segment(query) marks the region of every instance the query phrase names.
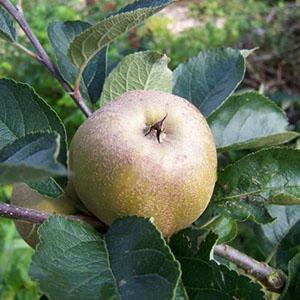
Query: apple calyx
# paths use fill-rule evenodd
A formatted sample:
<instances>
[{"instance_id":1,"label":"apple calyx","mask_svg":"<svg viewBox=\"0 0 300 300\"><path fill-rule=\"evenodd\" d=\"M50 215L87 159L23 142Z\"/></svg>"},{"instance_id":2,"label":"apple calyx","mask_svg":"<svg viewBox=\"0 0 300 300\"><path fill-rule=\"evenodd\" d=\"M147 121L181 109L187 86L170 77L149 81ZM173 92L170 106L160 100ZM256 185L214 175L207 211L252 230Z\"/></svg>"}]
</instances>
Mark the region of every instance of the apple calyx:
<instances>
[{"instance_id":1,"label":"apple calyx","mask_svg":"<svg viewBox=\"0 0 300 300\"><path fill-rule=\"evenodd\" d=\"M160 138L161 133L165 131L164 123L166 119L168 114L166 114L164 118L163 118L159 121L151 125L149 129L145 134L145 136L149 135L154 129L156 132L156 136L159 143L161 143Z\"/></svg>"}]
</instances>

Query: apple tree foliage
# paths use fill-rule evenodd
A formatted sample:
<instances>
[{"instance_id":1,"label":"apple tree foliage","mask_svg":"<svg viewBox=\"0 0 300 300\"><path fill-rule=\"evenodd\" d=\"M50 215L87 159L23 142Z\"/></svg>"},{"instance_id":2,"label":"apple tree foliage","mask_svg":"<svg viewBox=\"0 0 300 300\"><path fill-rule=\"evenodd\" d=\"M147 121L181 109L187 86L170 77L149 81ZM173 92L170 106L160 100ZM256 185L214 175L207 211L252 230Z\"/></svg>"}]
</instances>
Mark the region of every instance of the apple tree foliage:
<instances>
[{"instance_id":1,"label":"apple tree foliage","mask_svg":"<svg viewBox=\"0 0 300 300\"><path fill-rule=\"evenodd\" d=\"M33 257L30 272L31 278L38 282L41 293L52 300L69 299L159 299L163 300L226 299L266 299L273 296L252 278L246 276L232 266L212 255L215 244L234 241L238 235L238 227L244 223L255 229L256 241L265 260L288 274L287 284L278 299L296 299L300 294L300 157L295 141L300 134L291 130L286 114L271 100L255 91L238 89L245 75L247 57L253 51L228 48L213 49L203 52L180 65L172 72L168 67L169 58L161 53L149 51L132 53L126 57L108 74L107 48L120 35L170 4L171 0L138 0L95 24L79 21L57 21L48 25L48 36L55 53L57 65L62 77L72 85L79 83L79 89L89 107L94 110L127 91L140 89L170 92L188 99L205 115L214 135L219 155L219 170L218 179L210 206L192 228L185 229L166 241L150 220L136 217L126 217L115 221L105 234L101 234L89 225L59 216L51 217L40 226L38 232L40 240ZM67 145L64 125L52 108L26 84L2 78L0 82L0 184L25 182L41 194L57 198L65 187L67 172ZM17 39L14 21L5 9L0 6L0 38L13 44Z\"/></svg>"}]
</instances>

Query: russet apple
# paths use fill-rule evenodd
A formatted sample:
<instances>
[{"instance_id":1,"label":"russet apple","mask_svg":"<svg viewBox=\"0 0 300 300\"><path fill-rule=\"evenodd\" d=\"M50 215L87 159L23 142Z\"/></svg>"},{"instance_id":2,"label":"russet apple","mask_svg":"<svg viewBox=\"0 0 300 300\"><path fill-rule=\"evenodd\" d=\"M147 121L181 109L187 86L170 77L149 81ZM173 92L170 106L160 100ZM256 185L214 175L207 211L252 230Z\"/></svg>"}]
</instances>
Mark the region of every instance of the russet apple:
<instances>
[{"instance_id":1,"label":"russet apple","mask_svg":"<svg viewBox=\"0 0 300 300\"><path fill-rule=\"evenodd\" d=\"M73 201L64 193L56 199L44 196L35 191L28 186L24 183L18 183L13 185L13 192L11 200L11 204L15 205L15 206L33 209L43 212L47 212L53 214L70 215L78 213L78 209L74 205ZM17 229L21 236L31 247L35 248L38 241L37 230L38 226L26 222L20 221L15 221Z\"/></svg>"},{"instance_id":2,"label":"russet apple","mask_svg":"<svg viewBox=\"0 0 300 300\"><path fill-rule=\"evenodd\" d=\"M216 180L217 157L215 143L210 129L205 119L196 107L184 99L171 94L154 91L132 91L124 94L95 112L77 131L70 146L70 163L71 177L78 196L88 209L102 221L109 225L118 217L132 215L147 217L153 217L154 222L166 237L188 226L202 214L210 200Z\"/></svg>"}]
</instances>

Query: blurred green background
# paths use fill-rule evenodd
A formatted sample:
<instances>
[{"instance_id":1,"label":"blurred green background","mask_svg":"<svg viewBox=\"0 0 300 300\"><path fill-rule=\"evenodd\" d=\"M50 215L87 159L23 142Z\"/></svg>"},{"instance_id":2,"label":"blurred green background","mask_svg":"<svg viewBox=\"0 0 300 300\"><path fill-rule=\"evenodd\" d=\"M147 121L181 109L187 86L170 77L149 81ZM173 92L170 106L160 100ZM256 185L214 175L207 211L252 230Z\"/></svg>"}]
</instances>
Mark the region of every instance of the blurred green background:
<instances>
[{"instance_id":1,"label":"blurred green background","mask_svg":"<svg viewBox=\"0 0 300 300\"><path fill-rule=\"evenodd\" d=\"M300 1L264 0L191 0L179 2L146 21L143 25L122 36L109 50L109 69L113 68L123 56L133 52L148 49L166 53L171 58L170 65L172 69L201 51L214 47L227 46L250 49L258 46L259 48L248 60L247 72L243 87L258 89L262 92L269 95L287 111L291 126L300 128L299 116L300 74ZM54 107L66 125L69 139L85 118L74 105L71 99L43 67L12 46L0 40L0 77L6 77L31 84L42 97ZM47 25L54 20L86 20L93 23L97 21L131 1L111 0L71 0L67 1L59 0L44 1L40 0L23 0L22 4L25 15L33 30L53 59L53 52L47 38ZM36 284L31 281L27 272L33 250L28 247L20 238L12 221L0 219L0 300L22 299L31 300L40 298ZM0 201L9 202L11 187L0 187ZM19 42L31 48L22 32L18 30ZM260 253L250 253L258 257Z\"/></svg>"}]
</instances>

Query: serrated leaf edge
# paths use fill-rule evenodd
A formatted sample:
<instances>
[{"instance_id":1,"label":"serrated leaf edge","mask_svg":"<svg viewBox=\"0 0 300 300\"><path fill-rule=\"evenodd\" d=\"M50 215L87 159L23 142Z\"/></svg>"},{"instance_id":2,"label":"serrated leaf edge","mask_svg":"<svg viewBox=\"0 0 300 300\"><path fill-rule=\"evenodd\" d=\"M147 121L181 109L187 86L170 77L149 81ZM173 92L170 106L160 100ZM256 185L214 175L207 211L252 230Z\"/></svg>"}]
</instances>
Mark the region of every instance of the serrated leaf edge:
<instances>
[{"instance_id":1,"label":"serrated leaf edge","mask_svg":"<svg viewBox=\"0 0 300 300\"><path fill-rule=\"evenodd\" d=\"M32 136L37 134L41 134L48 133L49 135L53 133L56 137L56 144L57 146L54 153L53 158L53 162L57 164L57 165L64 166L64 165L59 162L58 162L57 158L60 150L60 134L59 134L55 131L46 130L44 131L40 131L32 132L15 140L10 143L9 143L4 147L1 150L1 151L7 147L11 146L12 145L17 141L20 139L25 138L28 136ZM29 165L23 163L13 164L10 163L9 166L16 167L27 167ZM37 166L29 166L29 167L34 169L39 170L45 170L49 172L49 173L53 173L52 172L50 169L46 168L41 168ZM0 162L0 167L2 163L3 162ZM66 173L61 173L64 174Z\"/></svg>"},{"instance_id":2,"label":"serrated leaf edge","mask_svg":"<svg viewBox=\"0 0 300 300\"><path fill-rule=\"evenodd\" d=\"M131 57L147 55L156 55L158 56L155 62L151 67L149 74L151 74L152 71L156 64L158 64L165 65L167 69L171 72L172 72L168 67L168 63L170 62L170 58L168 56L157 51L148 50L146 51L141 51L130 54L123 58L117 65L110 73L107 77L104 83L103 87L103 91L104 91L110 80L116 75L115 72L119 70L125 60L129 60ZM102 97L103 97L104 93L102 93L99 103L100 107L104 105L108 101L104 101ZM110 100L111 101L117 97L112 98L112 96ZM146 87L142 90L146 90ZM147 80L148 80L150 76L149 75ZM123 92L126 93L127 91ZM111 96L111 92L110 95Z\"/></svg>"},{"instance_id":3,"label":"serrated leaf edge","mask_svg":"<svg viewBox=\"0 0 300 300\"><path fill-rule=\"evenodd\" d=\"M64 137L63 141L64 141L66 146L66 150L67 150L67 136L66 129L64 125L64 124L55 110L42 98L39 95L32 86L26 83L17 81L13 79L5 78L0 78L0 82L3 81L11 82L17 85L18 86L22 86L27 88L33 92L34 96L36 96L50 111L54 114L62 128L65 136ZM66 160L67 159L65 167L68 163L68 151L66 151ZM61 135L59 133L60 138L62 139Z\"/></svg>"},{"instance_id":4,"label":"serrated leaf edge","mask_svg":"<svg viewBox=\"0 0 300 300\"><path fill-rule=\"evenodd\" d=\"M160 236L160 237L163 242L163 246L166 248L172 259L167 259L170 261L175 262L178 268L179 274L175 287L173 291L173 295L172 300L175 300L176 294L176 290L179 284L182 274L181 268L180 264L171 250L171 249L167 243L161 232L155 223L155 219L153 223L151 220L152 218L141 217L136 215L132 215L134 216L125 216L121 217L114 221L122 221L122 220L130 218L131 219L141 219L146 221L153 226L157 233L158 232ZM106 242L106 238L104 236L104 238Z\"/></svg>"}]
</instances>

